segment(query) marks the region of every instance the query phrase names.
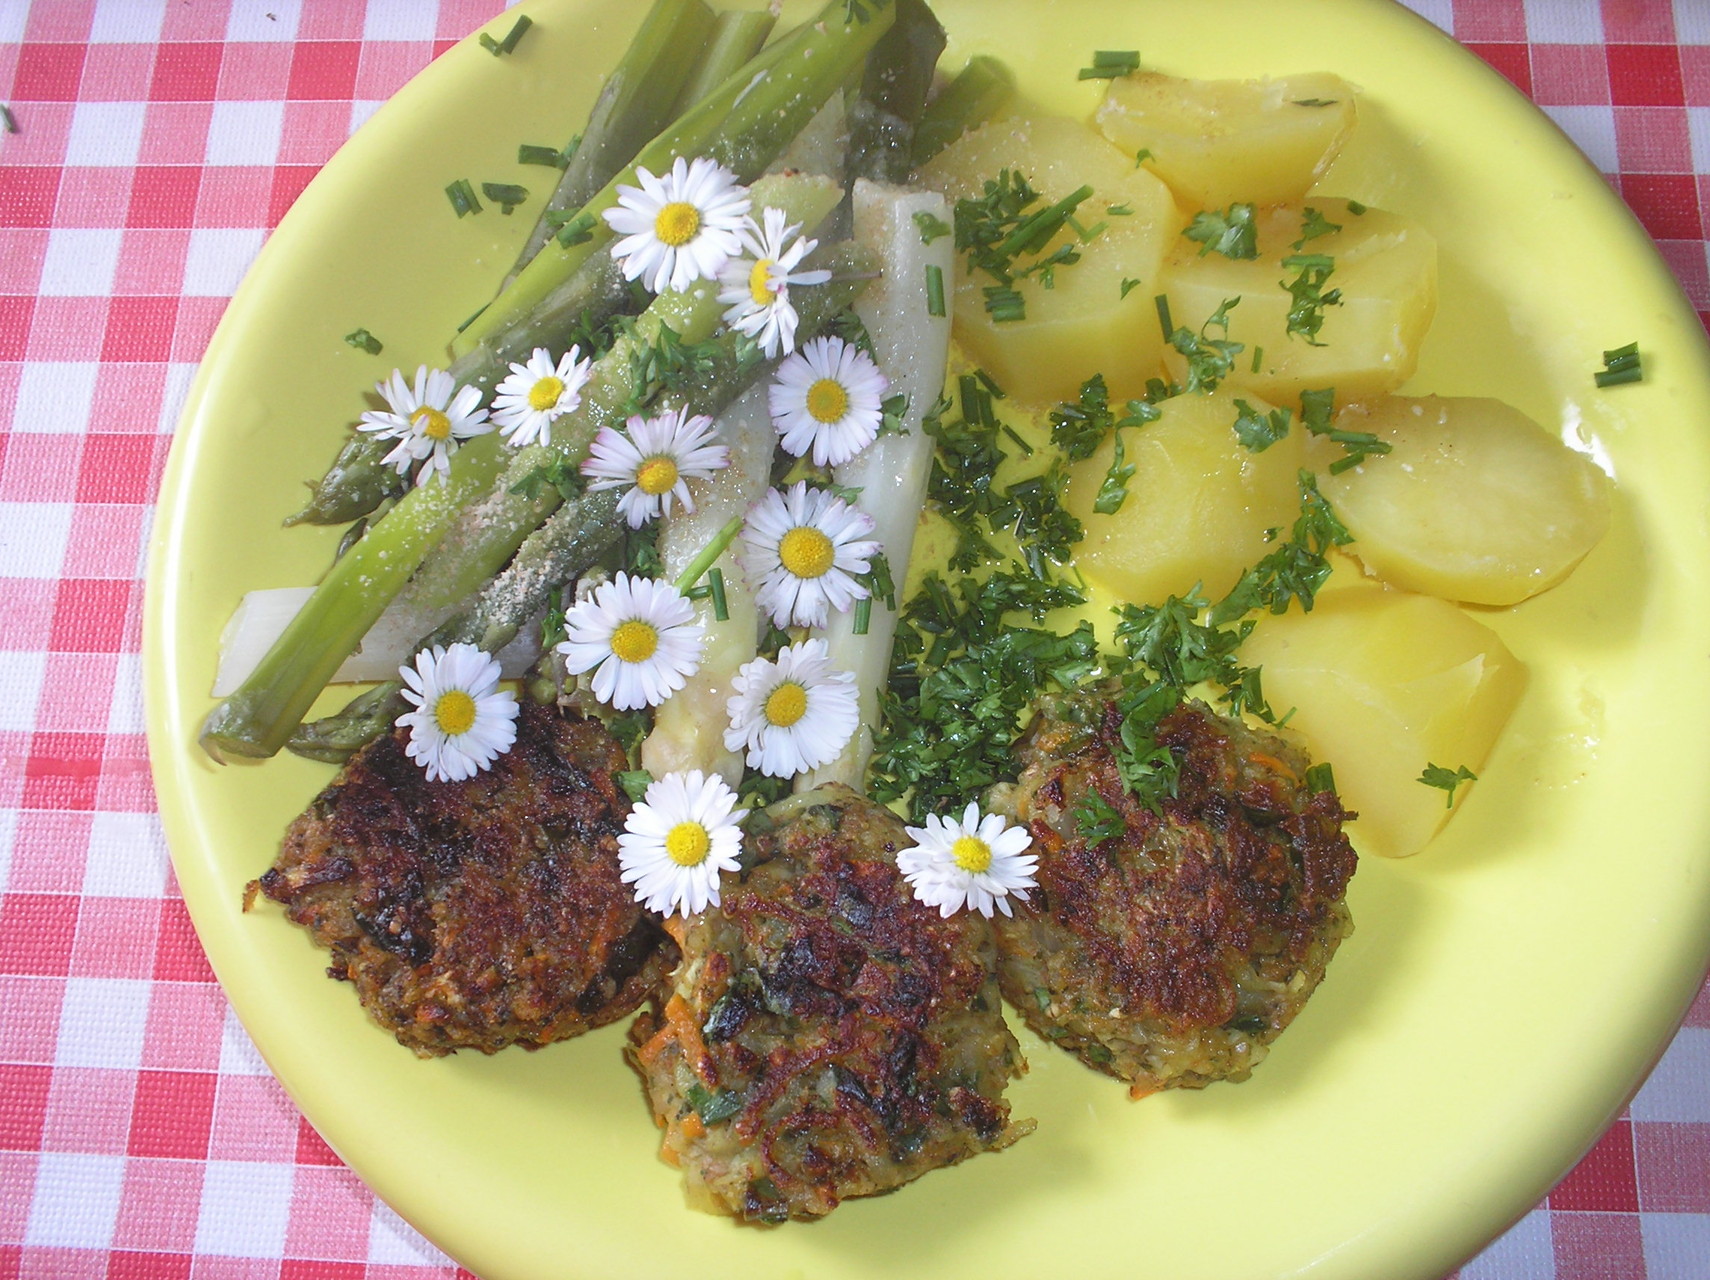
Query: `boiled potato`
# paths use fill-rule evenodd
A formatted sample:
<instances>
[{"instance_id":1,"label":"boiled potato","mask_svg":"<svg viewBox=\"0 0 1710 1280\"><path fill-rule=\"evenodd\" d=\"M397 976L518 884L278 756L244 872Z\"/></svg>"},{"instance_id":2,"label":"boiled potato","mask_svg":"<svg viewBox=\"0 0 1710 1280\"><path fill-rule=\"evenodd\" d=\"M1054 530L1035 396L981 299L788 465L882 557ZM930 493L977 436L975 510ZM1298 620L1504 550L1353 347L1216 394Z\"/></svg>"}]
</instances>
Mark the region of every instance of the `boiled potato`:
<instances>
[{"instance_id":1,"label":"boiled potato","mask_svg":"<svg viewBox=\"0 0 1710 1280\"><path fill-rule=\"evenodd\" d=\"M1227 381L1281 404L1294 404L1303 390L1333 387L1342 404L1395 391L1415 370L1421 343L1436 311L1437 255L1435 238L1407 218L1368 207L1356 215L1344 200L1326 198L1258 211L1256 258L1231 259L1182 237L1173 248L1165 269L1165 286L1174 324L1197 330L1227 299L1240 299L1228 312L1228 333L1213 327L1207 336L1243 343ZM1297 253L1329 256L1335 264L1322 289L1340 291L1340 304L1323 307L1317 346L1286 330L1292 300L1287 286L1300 272L1282 261ZM1306 207L1341 229L1315 237L1296 250L1292 245L1302 238ZM1168 353L1176 378L1181 378L1186 365L1173 350ZM1254 348L1260 349L1258 368L1253 367Z\"/></svg>"},{"instance_id":2,"label":"boiled potato","mask_svg":"<svg viewBox=\"0 0 1710 1280\"><path fill-rule=\"evenodd\" d=\"M1104 229L1080 247L1080 261L1055 267L1050 289L1034 276L1015 285L1026 306L1023 320L995 320L986 308L984 289L998 283L984 271L969 272L963 256L955 283L954 330L957 341L1012 397L1037 402L1073 400L1085 379L1102 372L1114 396L1140 395L1148 378L1160 375L1162 338L1153 307L1165 250L1176 238L1181 222L1168 188L1081 123L1044 117L993 122L951 145L921 173L923 183L954 200L981 197L985 183L1006 169L1023 176L1043 198L1033 208L1041 209L1089 184L1094 194L1079 205L1075 217L1088 230L1102 223ZM1078 236L1067 228L1042 249L1041 257ZM1112 205L1129 212L1112 214Z\"/></svg>"},{"instance_id":3,"label":"boiled potato","mask_svg":"<svg viewBox=\"0 0 1710 1280\"><path fill-rule=\"evenodd\" d=\"M1317 73L1250 81L1201 81L1149 72L1113 79L1094 121L1107 138L1130 155L1145 154L1143 163L1165 181L1191 209L1223 208L1236 200L1261 205L1299 201L1335 157L1356 121L1355 95L1351 86L1334 74Z\"/></svg>"},{"instance_id":4,"label":"boiled potato","mask_svg":"<svg viewBox=\"0 0 1710 1280\"><path fill-rule=\"evenodd\" d=\"M1484 605L1512 605L1558 583L1604 535L1610 519L1609 479L1588 457L1571 449L1518 410L1492 398L1392 397L1343 409L1333 423L1337 429L1371 433L1393 448L1337 475L1320 473L1319 486L1356 540L1350 548L1374 574L1393 585L1449 599ZM1311 448L1321 467L1343 450L1322 437Z\"/></svg>"},{"instance_id":5,"label":"boiled potato","mask_svg":"<svg viewBox=\"0 0 1710 1280\"><path fill-rule=\"evenodd\" d=\"M1114 457L1114 439L1107 439L1093 456L1073 465L1064 505L1085 525L1085 539L1077 549L1076 563L1089 578L1132 604L1160 603L1169 595L1183 596L1197 585L1213 602L1228 592L1245 570L1271 550L1266 531L1291 526L1299 512L1298 475L1306 454L1298 428L1259 453L1240 443L1232 428L1238 413L1234 395L1220 392L1177 396L1159 404L1160 418L1149 425L1119 429L1127 464L1134 465L1127 498L1115 514L1101 514L1092 509ZM1258 413L1269 412L1269 404L1249 398L1246 403Z\"/></svg>"},{"instance_id":6,"label":"boiled potato","mask_svg":"<svg viewBox=\"0 0 1710 1280\"><path fill-rule=\"evenodd\" d=\"M1243 662L1261 667L1265 697L1278 712L1295 709L1288 723L1316 760L1330 763L1343 804L1360 815L1349 832L1362 852L1405 857L1424 847L1451 813L1445 792L1417 781L1428 764L1480 773L1496 739L1524 690L1524 669L1492 631L1448 602L1367 584L1322 594L1311 612L1264 618L1240 651ZM1453 794L1457 807L1472 784L1462 784Z\"/></svg>"}]
</instances>

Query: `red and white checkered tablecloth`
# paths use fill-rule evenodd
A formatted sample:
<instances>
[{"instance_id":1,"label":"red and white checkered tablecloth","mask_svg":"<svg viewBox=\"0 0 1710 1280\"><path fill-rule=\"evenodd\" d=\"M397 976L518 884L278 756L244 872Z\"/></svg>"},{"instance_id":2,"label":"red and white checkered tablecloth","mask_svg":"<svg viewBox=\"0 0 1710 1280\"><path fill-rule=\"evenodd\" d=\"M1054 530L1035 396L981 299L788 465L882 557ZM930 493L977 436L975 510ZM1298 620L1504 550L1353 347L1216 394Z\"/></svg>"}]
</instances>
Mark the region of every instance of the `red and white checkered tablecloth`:
<instances>
[{"instance_id":1,"label":"red and white checkered tablecloth","mask_svg":"<svg viewBox=\"0 0 1710 1280\"><path fill-rule=\"evenodd\" d=\"M155 809L144 745L139 654L144 551L167 445L198 360L230 294L270 230L320 166L374 108L445 47L496 13L497 0L0 0L0 94L17 128L0 134L0 1276L410 1279L463 1274L360 1184L319 1139L270 1077L215 984L177 893ZM1527 91L1592 158L1651 230L1701 316L1710 313L1710 0L1407 0ZM1594 1151L1534 1211L1459 1273L1468 1280L1703 1280L1710 1275L1710 987L1648 1083Z\"/></svg>"}]
</instances>

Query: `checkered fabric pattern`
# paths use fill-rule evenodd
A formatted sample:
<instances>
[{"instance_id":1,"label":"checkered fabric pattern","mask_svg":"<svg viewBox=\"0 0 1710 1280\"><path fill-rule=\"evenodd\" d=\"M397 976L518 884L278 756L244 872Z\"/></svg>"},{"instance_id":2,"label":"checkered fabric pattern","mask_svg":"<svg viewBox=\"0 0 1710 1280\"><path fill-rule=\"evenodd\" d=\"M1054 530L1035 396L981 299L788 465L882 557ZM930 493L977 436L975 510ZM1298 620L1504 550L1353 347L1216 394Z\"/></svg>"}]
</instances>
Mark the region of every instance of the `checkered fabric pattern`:
<instances>
[{"instance_id":1,"label":"checkered fabric pattern","mask_svg":"<svg viewBox=\"0 0 1710 1280\"><path fill-rule=\"evenodd\" d=\"M275 1084L214 984L172 877L145 762L139 669L143 557L161 465L193 371L229 296L269 231L331 152L415 71L502 6L494 0L0 0L0 93L17 131L0 132L0 662L0 1276L422 1280L465 1275L382 1204L334 1157ZM1408 0L1528 92L1591 157L1651 230L1701 316L1710 312L1705 213L1710 207L1710 0ZM1710 987L1647 1085L1594 1151L1530 1214L1459 1273L1466 1280L1703 1280L1710 1275Z\"/></svg>"}]
</instances>

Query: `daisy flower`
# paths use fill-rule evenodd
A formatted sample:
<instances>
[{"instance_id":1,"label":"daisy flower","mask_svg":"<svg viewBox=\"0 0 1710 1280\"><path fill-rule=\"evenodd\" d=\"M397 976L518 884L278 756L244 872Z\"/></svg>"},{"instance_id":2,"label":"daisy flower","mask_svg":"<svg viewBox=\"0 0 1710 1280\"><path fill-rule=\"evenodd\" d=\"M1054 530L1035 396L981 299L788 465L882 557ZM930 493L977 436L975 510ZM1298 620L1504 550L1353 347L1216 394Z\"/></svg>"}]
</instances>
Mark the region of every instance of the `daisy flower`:
<instances>
[{"instance_id":1,"label":"daisy flower","mask_svg":"<svg viewBox=\"0 0 1710 1280\"><path fill-rule=\"evenodd\" d=\"M436 645L416 653L412 665L401 666L402 695L415 709L398 716L394 724L411 730L405 753L425 769L427 781L462 781L489 767L495 758L509 750L515 741L518 704L512 691L499 689L500 667L498 660L469 643L455 643L448 647Z\"/></svg>"},{"instance_id":2,"label":"daisy flower","mask_svg":"<svg viewBox=\"0 0 1710 1280\"><path fill-rule=\"evenodd\" d=\"M681 911L686 916L719 904L719 873L737 870L741 839L739 824L749 811L734 808L737 796L718 775L692 771L669 773L651 783L625 820L625 832L618 837L621 880L636 886L636 900L648 909L668 915Z\"/></svg>"},{"instance_id":3,"label":"daisy flower","mask_svg":"<svg viewBox=\"0 0 1710 1280\"><path fill-rule=\"evenodd\" d=\"M592 360L581 356L579 347L573 345L555 364L547 347L535 347L527 363L511 362L509 375L499 383L494 394L492 419L508 443L518 448L549 441L552 423L560 416L575 409L580 403L582 389L590 379Z\"/></svg>"},{"instance_id":4,"label":"daisy flower","mask_svg":"<svg viewBox=\"0 0 1710 1280\"><path fill-rule=\"evenodd\" d=\"M831 669L827 643L814 638L782 648L775 662L759 657L745 664L732 680L733 695L726 704L731 726L724 732L724 745L731 750L746 750L746 764L769 776L786 777L831 762L842 751L857 727L859 716L853 672Z\"/></svg>"},{"instance_id":5,"label":"daisy flower","mask_svg":"<svg viewBox=\"0 0 1710 1280\"><path fill-rule=\"evenodd\" d=\"M739 232L750 206L750 197L731 172L704 156L690 161L678 156L669 172L658 178L642 166L635 169L641 187L619 185L616 204L601 215L621 238L612 246L612 257L621 264L625 280L641 278L653 293L683 289L699 279L715 279L728 258L741 248Z\"/></svg>"},{"instance_id":6,"label":"daisy flower","mask_svg":"<svg viewBox=\"0 0 1710 1280\"><path fill-rule=\"evenodd\" d=\"M671 584L620 573L568 610L564 622L567 638L556 646L573 675L593 671L592 690L596 698L622 712L660 704L699 668L704 628L693 621L693 604Z\"/></svg>"},{"instance_id":7,"label":"daisy flower","mask_svg":"<svg viewBox=\"0 0 1710 1280\"><path fill-rule=\"evenodd\" d=\"M838 466L858 454L874 440L882 421L882 401L890 383L871 358L857 347L832 335L809 340L800 351L782 362L769 392L769 409L784 449L798 458L811 451L815 466Z\"/></svg>"},{"instance_id":8,"label":"daisy flower","mask_svg":"<svg viewBox=\"0 0 1710 1280\"><path fill-rule=\"evenodd\" d=\"M718 301L728 306L722 318L739 332L755 338L768 357L793 351L798 317L789 297L790 285L820 285L832 278L829 270L794 271L803 258L816 247L817 241L801 237L785 244L800 228L799 224L786 225L785 211L770 206L763 211L763 226L747 219L740 234L744 256L730 259L720 273Z\"/></svg>"},{"instance_id":9,"label":"daisy flower","mask_svg":"<svg viewBox=\"0 0 1710 1280\"><path fill-rule=\"evenodd\" d=\"M744 564L761 608L767 609L777 626L824 626L830 608L842 612L870 593L857 579L868 570L871 559L881 550L879 542L865 538L876 526L870 516L833 495L798 481L788 491L771 490L750 510L741 535L745 544Z\"/></svg>"},{"instance_id":10,"label":"daisy flower","mask_svg":"<svg viewBox=\"0 0 1710 1280\"><path fill-rule=\"evenodd\" d=\"M981 816L978 804L969 802L960 820L929 815L926 826L905 828L916 844L899 852L896 865L911 885L916 899L939 910L945 918L967 905L989 918L994 904L1006 917L1012 913L1007 898L1036 886L1037 856L1023 853L1033 841L1023 827L1007 825L999 814Z\"/></svg>"},{"instance_id":11,"label":"daisy flower","mask_svg":"<svg viewBox=\"0 0 1710 1280\"><path fill-rule=\"evenodd\" d=\"M690 418L684 410L667 411L650 420L636 415L627 419L628 434L603 426L589 446L589 455L581 465L582 474L592 480L589 490L633 486L619 501L618 512L626 517L630 528L639 528L652 518L670 513L674 499L691 513L695 507L686 480L706 478L729 464L729 449L718 442L712 419L701 414Z\"/></svg>"},{"instance_id":12,"label":"daisy flower","mask_svg":"<svg viewBox=\"0 0 1710 1280\"><path fill-rule=\"evenodd\" d=\"M419 365L413 385L405 382L402 372L395 368L390 378L375 387L389 409L385 412L364 412L358 428L398 442L382 461L404 476L420 465L413 482L420 484L433 477L444 479L449 467L449 457L461 441L493 430L478 389L468 386L459 388L449 372Z\"/></svg>"}]
</instances>

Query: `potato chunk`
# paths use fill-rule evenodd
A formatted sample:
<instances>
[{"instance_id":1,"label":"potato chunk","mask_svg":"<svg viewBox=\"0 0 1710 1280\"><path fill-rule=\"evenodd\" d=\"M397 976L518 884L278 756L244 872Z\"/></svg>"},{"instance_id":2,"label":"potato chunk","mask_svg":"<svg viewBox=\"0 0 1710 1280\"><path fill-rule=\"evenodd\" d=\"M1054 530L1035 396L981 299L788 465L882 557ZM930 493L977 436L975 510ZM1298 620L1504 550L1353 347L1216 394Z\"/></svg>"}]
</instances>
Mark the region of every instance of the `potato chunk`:
<instances>
[{"instance_id":1,"label":"potato chunk","mask_svg":"<svg viewBox=\"0 0 1710 1280\"><path fill-rule=\"evenodd\" d=\"M1348 832L1362 852L1394 857L1411 855L1426 845L1452 811L1445 792L1417 781L1429 764L1479 773L1524 688L1524 669L1494 633L1454 605L1435 598L1390 590L1373 584L1321 594L1313 611L1264 618L1240 651L1245 663L1261 666L1266 699L1279 712L1296 709L1288 723L1315 759L1331 763L1342 802L1360 815ZM1458 807L1471 784L1462 784L1452 796Z\"/></svg>"},{"instance_id":2,"label":"potato chunk","mask_svg":"<svg viewBox=\"0 0 1710 1280\"><path fill-rule=\"evenodd\" d=\"M1320 474L1320 488L1354 536L1353 552L1375 575L1396 586L1449 599L1485 605L1512 605L1560 582L1603 536L1610 520L1609 479L1588 457L1571 449L1518 410L1492 398L1392 397L1343 409L1334 422L1338 429L1372 433L1393 448L1337 475ZM1320 438L1311 451L1341 450Z\"/></svg>"},{"instance_id":3,"label":"potato chunk","mask_svg":"<svg viewBox=\"0 0 1710 1280\"><path fill-rule=\"evenodd\" d=\"M1130 155L1149 152L1143 163L1162 178L1190 208L1223 208L1236 200L1261 205L1299 201L1335 157L1356 121L1355 95L1352 86L1333 74L1315 73L1263 80L1203 81L1148 72L1113 79L1094 120L1107 139Z\"/></svg>"},{"instance_id":4,"label":"potato chunk","mask_svg":"<svg viewBox=\"0 0 1710 1280\"><path fill-rule=\"evenodd\" d=\"M1269 551L1266 530L1291 526L1299 511L1298 474L1306 454L1298 428L1257 454L1238 441L1233 427L1238 414L1234 396L1220 391L1212 394L1184 394L1161 402L1159 421L1140 427L1119 428L1126 463L1136 468L1127 482L1129 495L1115 514L1099 514L1093 508L1114 456L1115 438L1108 439L1090 458L1073 465L1065 499L1068 510L1085 524L1086 537L1077 550L1077 565L1092 579L1132 604L1160 603L1169 595L1184 595L1198 584L1211 601L1224 596L1246 569ZM1261 415L1271 407L1250 398L1246 403Z\"/></svg>"},{"instance_id":5,"label":"potato chunk","mask_svg":"<svg viewBox=\"0 0 1710 1280\"><path fill-rule=\"evenodd\" d=\"M1037 274L1016 281L1026 311L1022 320L997 320L987 311L985 289L1000 283L983 270L968 271L965 258L955 274L954 331L958 343L1012 395L1035 403L1073 399L1083 381L1102 372L1115 396L1139 395L1147 379L1161 373L1162 338L1151 301L1159 291L1163 255L1182 224L1168 188L1086 126L1067 119L1044 117L993 122L951 145L922 172L922 182L953 200L981 197L985 183L1006 170L1022 176L1042 198L1028 210L1042 209L1090 184L1094 193L1077 207L1075 218L1086 230L1103 227L1084 244L1073 229L1063 230L1036 254L1021 254L1016 265L1023 266L1067 243L1077 243L1079 261L1054 267L1048 289Z\"/></svg>"},{"instance_id":6,"label":"potato chunk","mask_svg":"<svg viewBox=\"0 0 1710 1280\"><path fill-rule=\"evenodd\" d=\"M1257 258L1233 260L1183 237L1175 245L1165 266L1165 285L1174 324L1197 329L1228 299L1240 299L1229 311L1227 336L1215 327L1208 335L1244 343L1227 381L1281 404L1293 404L1303 390L1333 387L1342 403L1371 398L1396 390L1415 370L1422 341L1436 310L1437 252L1434 237L1407 218L1368 207L1356 215L1344 199L1314 199L1305 206L1280 206L1257 213ZM1339 290L1340 302L1321 308L1322 326L1313 340L1288 331L1289 312L1295 304L1287 286L1301 274L1299 266L1284 266L1284 260L1296 254L1326 255L1334 263L1321 291ZM1305 241L1300 250L1307 206L1340 229ZM1169 357L1179 379L1182 359L1171 350ZM1253 349L1262 348L1259 368L1253 369Z\"/></svg>"}]
</instances>

